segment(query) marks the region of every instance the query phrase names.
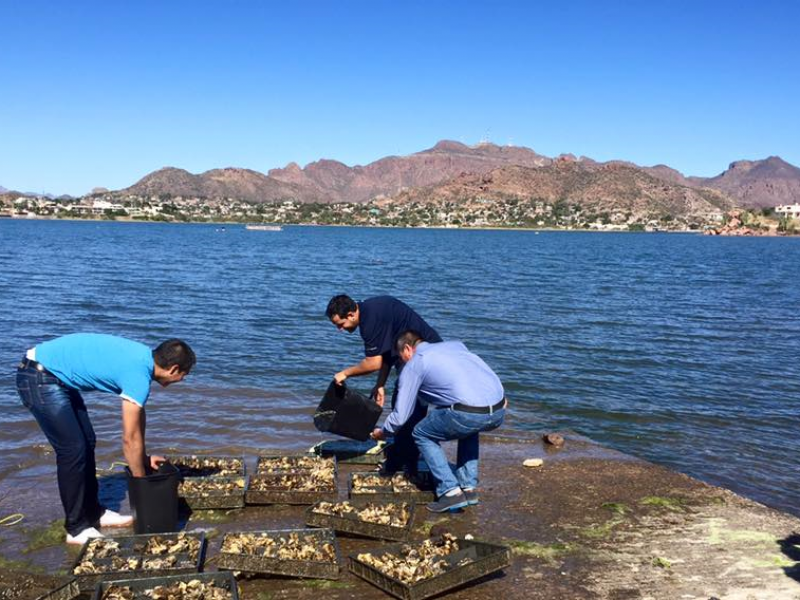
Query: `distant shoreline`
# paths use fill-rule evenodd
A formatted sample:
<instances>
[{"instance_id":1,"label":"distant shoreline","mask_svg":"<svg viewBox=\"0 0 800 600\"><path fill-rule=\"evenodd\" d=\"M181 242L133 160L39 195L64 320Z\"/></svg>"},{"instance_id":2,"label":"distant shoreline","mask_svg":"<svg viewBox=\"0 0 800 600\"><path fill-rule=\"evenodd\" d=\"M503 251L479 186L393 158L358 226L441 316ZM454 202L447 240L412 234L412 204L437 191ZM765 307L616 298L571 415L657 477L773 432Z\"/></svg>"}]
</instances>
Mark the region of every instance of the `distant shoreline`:
<instances>
[{"instance_id":1,"label":"distant shoreline","mask_svg":"<svg viewBox=\"0 0 800 600\"><path fill-rule=\"evenodd\" d=\"M314 227L345 227L373 229L453 230L460 231L522 231L538 233L543 232L600 233L621 233L625 234L656 233L704 235L704 230L676 230L660 229L655 231L620 229L588 229L541 227L499 226L460 226L456 227L438 226L414 226L359 224L281 223L272 223L220 221L169 221L141 220L126 218L109 219L88 217L84 218L67 217L59 218L40 216L33 217L21 216L2 216L0 221L40 221L89 222L149 224L188 225L211 225L220 227L235 226L245 227L247 225L260 224L293 227L291 226ZM743 237L798 238L800 235L765 232L754 235L741 235L734 233L728 233L718 234L711 237Z\"/></svg>"},{"instance_id":2,"label":"distant shoreline","mask_svg":"<svg viewBox=\"0 0 800 600\"><path fill-rule=\"evenodd\" d=\"M39 216L34 217L20 216L7 216L0 218L0 222L7 221L34 221L116 223L149 224L190 225L243 226L255 224L261 224L282 226L325 227L341 228L346 227L380 229L450 230L497 231L563 232L594 233L664 233L703 234L698 230L661 230L655 231L616 229L586 229L541 227L499 226L460 226L456 227L438 226L410 226L363 224L277 223L261 223L253 221L244 222L222 221L166 221L144 220L125 218L108 219L100 218L51 217Z\"/></svg>"}]
</instances>

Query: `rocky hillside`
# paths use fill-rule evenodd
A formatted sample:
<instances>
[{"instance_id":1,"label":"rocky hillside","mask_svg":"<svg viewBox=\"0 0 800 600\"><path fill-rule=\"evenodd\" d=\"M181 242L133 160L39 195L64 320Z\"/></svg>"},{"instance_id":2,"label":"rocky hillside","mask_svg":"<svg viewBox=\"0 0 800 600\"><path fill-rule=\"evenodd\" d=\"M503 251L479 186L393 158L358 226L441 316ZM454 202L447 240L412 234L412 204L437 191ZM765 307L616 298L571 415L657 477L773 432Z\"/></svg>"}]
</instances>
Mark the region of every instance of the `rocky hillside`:
<instances>
[{"instance_id":1,"label":"rocky hillside","mask_svg":"<svg viewBox=\"0 0 800 600\"><path fill-rule=\"evenodd\" d=\"M303 167L292 162L284 168L271 170L267 175L256 171L235 168L217 169L196 175L180 169L166 168L150 174L123 192L141 195L176 195L212 198L225 197L256 202L268 202L290 198L304 202L362 202L396 195L453 181L455 186L471 178L482 176L499 168L512 166L543 169L542 178L547 179L562 171L550 167L563 164L579 165L587 173L603 167L634 170L670 186L697 189L696 197L705 197L709 193L699 188L713 188L727 195L739 206L753 208L800 201L800 170L775 156L762 161L740 161L732 164L728 170L714 178L687 177L666 165L643 167L624 161L598 163L589 158L564 155L551 159L525 147L502 146L486 143L470 146L452 141L441 141L431 148L411 155L386 157L364 166L351 167L334 160L320 160ZM562 185L570 188L569 181Z\"/></svg>"},{"instance_id":2,"label":"rocky hillside","mask_svg":"<svg viewBox=\"0 0 800 600\"><path fill-rule=\"evenodd\" d=\"M432 148L411 155L386 157L365 166L349 167L337 161L325 160L314 162L301 169L297 164L293 163L282 169L274 169L268 172L270 177L282 182L291 183L314 190L321 196L347 202L365 202L376 197L396 194L404 189L436 184L466 172L482 174L500 166L515 165L534 167L550 164L551 160L527 148L507 146L503 147L488 143L471 146L452 141L441 141Z\"/></svg>"},{"instance_id":3,"label":"rocky hillside","mask_svg":"<svg viewBox=\"0 0 800 600\"><path fill-rule=\"evenodd\" d=\"M303 201L318 200L314 192L291 183L280 182L254 170L234 168L215 169L196 175L184 170L175 168L163 168L146 176L134 185L121 191L128 194L141 195L165 195L213 198L231 198L253 202L265 202L282 200L292 198Z\"/></svg>"},{"instance_id":4,"label":"rocky hillside","mask_svg":"<svg viewBox=\"0 0 800 600\"><path fill-rule=\"evenodd\" d=\"M800 202L800 169L775 156L762 160L743 160L732 163L726 171L716 177L704 179L692 178L705 186L720 190L734 199L739 206L747 208L760 208Z\"/></svg>"},{"instance_id":5,"label":"rocky hillside","mask_svg":"<svg viewBox=\"0 0 800 600\"><path fill-rule=\"evenodd\" d=\"M732 205L728 198L716 190L679 185L656 177L637 167L619 163L601 164L568 160L559 160L545 167L533 168L513 166L499 168L483 175L463 175L442 184L403 192L393 198L395 202L440 203L451 202L458 203L515 198L554 204L560 200L579 205L586 210L631 213L635 215L664 214L685 216L704 215L729 209Z\"/></svg>"}]
</instances>

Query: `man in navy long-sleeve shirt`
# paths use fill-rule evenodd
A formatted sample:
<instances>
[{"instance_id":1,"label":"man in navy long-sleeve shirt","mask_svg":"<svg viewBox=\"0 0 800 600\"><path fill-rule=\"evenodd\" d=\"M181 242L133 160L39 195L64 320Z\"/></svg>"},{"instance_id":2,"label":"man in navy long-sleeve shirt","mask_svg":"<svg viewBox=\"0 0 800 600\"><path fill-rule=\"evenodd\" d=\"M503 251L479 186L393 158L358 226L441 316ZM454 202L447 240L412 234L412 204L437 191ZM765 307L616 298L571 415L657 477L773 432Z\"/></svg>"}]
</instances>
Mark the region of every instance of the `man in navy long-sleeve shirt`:
<instances>
[{"instance_id":1,"label":"man in navy long-sleeve shirt","mask_svg":"<svg viewBox=\"0 0 800 600\"><path fill-rule=\"evenodd\" d=\"M376 428L372 435L373 439L382 439L402 428L413 412L417 399L433 408L413 429L413 437L436 481L437 501L428 505L428 509L435 512L454 510L479 502L477 491L479 450L479 432L494 430L502 424L507 405L502 384L497 376L480 357L470 352L463 343L457 341L434 343L424 342L419 334L413 331L406 331L397 340L397 351L405 365L399 377L399 390L394 409L381 428ZM440 442L458 439L457 470L452 472Z\"/></svg>"},{"instance_id":2,"label":"man in navy long-sleeve shirt","mask_svg":"<svg viewBox=\"0 0 800 600\"><path fill-rule=\"evenodd\" d=\"M346 295L338 295L331 299L326 310L326 315L337 329L352 333L358 329L364 343L365 358L357 364L337 372L333 378L340 385L349 377L364 375L378 371L378 376L372 395L378 404L383 406L385 397L385 386L391 367L395 366L399 376L403 364L398 357L395 343L401 332L414 329L426 342L441 342L441 336L408 305L391 296L380 296L357 302ZM427 408L417 403L404 427L395 431L394 444L387 449L387 458L382 469L386 474L404 470L411 475L416 475L419 453L411 435L413 428L425 415ZM396 403L396 387L392 400L392 409Z\"/></svg>"}]
</instances>

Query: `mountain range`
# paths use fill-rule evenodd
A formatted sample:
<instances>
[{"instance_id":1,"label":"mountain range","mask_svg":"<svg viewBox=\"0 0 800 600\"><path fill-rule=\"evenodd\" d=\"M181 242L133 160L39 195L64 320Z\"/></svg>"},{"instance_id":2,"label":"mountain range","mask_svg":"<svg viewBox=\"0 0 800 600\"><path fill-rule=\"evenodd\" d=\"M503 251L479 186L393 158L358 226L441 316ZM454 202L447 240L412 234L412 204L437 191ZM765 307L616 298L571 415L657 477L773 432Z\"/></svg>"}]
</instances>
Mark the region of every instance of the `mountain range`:
<instances>
[{"instance_id":1,"label":"mountain range","mask_svg":"<svg viewBox=\"0 0 800 600\"><path fill-rule=\"evenodd\" d=\"M800 201L800 169L775 156L760 160L734 162L720 175L711 178L689 177L666 165L646 167L623 161L597 162L589 158L564 155L553 158L541 155L530 148L482 143L472 146L453 141L441 141L431 148L405 156L388 156L364 166L349 166L335 160L323 159L301 167L295 163L263 173L249 169L231 168L216 169L197 174L169 167L150 173L132 186L117 193L139 195L174 195L219 198L225 197L255 202L265 202L293 199L303 202L365 202L375 199L397 198L400 202L413 199L435 202L445 197L464 199L478 194L513 194L527 198L553 198L560 193L585 203L601 198L610 203L627 198L630 202L647 201L659 204L699 208L705 204L759 208ZM481 181L486 174L491 174L489 181Z\"/></svg>"}]
</instances>

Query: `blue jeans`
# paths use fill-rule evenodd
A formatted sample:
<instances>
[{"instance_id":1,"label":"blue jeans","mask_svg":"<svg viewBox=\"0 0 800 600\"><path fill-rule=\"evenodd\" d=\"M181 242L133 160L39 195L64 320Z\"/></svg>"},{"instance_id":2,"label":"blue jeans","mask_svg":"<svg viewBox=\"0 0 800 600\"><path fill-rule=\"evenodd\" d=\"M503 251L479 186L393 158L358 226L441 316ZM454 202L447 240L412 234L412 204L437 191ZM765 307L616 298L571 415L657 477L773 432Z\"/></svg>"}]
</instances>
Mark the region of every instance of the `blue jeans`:
<instances>
[{"instance_id":1,"label":"blue jeans","mask_svg":"<svg viewBox=\"0 0 800 600\"><path fill-rule=\"evenodd\" d=\"M59 492L65 515L65 529L72 535L76 535L86 528L96 526L104 510L99 501L94 448L97 441L82 396L77 390L67 387L52 374L40 371L31 366L17 368L16 385L23 405L29 409L55 451Z\"/></svg>"},{"instance_id":2,"label":"blue jeans","mask_svg":"<svg viewBox=\"0 0 800 600\"><path fill-rule=\"evenodd\" d=\"M436 482L437 498L456 488L473 489L478 486L479 433L496 429L502 424L506 411L505 407L491 414L470 413L447 408L430 410L426 418L417 424L413 431L413 437ZM458 440L457 460L455 473L451 469L440 442Z\"/></svg>"}]
</instances>

